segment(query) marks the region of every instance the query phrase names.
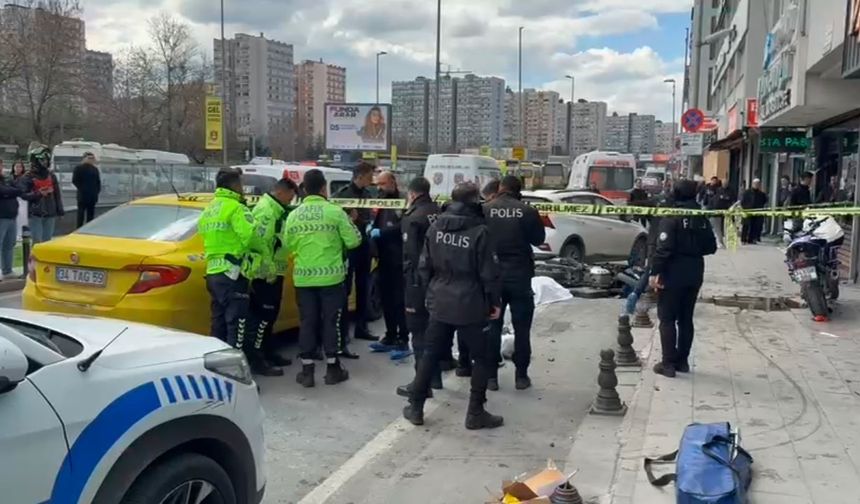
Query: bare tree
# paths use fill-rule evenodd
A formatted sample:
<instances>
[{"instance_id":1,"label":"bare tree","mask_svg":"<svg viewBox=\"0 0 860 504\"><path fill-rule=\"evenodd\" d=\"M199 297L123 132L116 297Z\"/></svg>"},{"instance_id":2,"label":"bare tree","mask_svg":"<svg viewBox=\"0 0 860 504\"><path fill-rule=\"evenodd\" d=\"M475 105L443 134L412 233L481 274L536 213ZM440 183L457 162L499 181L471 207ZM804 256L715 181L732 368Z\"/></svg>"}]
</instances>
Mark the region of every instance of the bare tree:
<instances>
[{"instance_id":1,"label":"bare tree","mask_svg":"<svg viewBox=\"0 0 860 504\"><path fill-rule=\"evenodd\" d=\"M166 13L162 13L149 20L149 32L153 46L153 57L156 65L163 110L166 148L171 151L177 140L177 133L187 126L188 110L182 103L182 97L187 92L186 88L194 79L198 53L198 48L192 37L190 27Z\"/></svg>"},{"instance_id":2,"label":"bare tree","mask_svg":"<svg viewBox=\"0 0 860 504\"><path fill-rule=\"evenodd\" d=\"M83 23L79 18L81 10L78 0L24 0L21 4L6 7L3 26L7 31L8 50L13 54L17 72L6 84L7 101L15 104L13 112L29 119L34 137L44 143L51 143L55 134L64 127L64 121L80 108L79 99L84 48Z\"/></svg>"},{"instance_id":3,"label":"bare tree","mask_svg":"<svg viewBox=\"0 0 860 504\"><path fill-rule=\"evenodd\" d=\"M112 132L112 140L127 146L137 148L156 147L162 144L163 117L160 96L159 79L157 73L157 65L151 51L131 46L117 57L114 74L114 96L110 97L109 116L108 124Z\"/></svg>"}]
</instances>

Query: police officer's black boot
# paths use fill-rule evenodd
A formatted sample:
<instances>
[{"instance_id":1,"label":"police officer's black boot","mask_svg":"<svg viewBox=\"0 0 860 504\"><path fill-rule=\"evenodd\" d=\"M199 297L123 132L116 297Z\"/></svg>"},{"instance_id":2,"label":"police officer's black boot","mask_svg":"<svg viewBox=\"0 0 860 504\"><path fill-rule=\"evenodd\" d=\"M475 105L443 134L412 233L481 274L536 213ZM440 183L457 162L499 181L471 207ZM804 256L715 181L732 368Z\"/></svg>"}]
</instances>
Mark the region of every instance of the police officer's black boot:
<instances>
[{"instance_id":1,"label":"police officer's black boot","mask_svg":"<svg viewBox=\"0 0 860 504\"><path fill-rule=\"evenodd\" d=\"M396 390L397 395L407 398L411 396L412 386L412 381L406 385L398 386ZM414 351L415 368L417 374L418 366L423 356L423 349L419 347L419 348ZM433 398L433 382L435 381L437 372L431 379L431 388L428 388L426 398ZM441 373L439 373L439 387L441 390Z\"/></svg>"},{"instance_id":2,"label":"police officer's black boot","mask_svg":"<svg viewBox=\"0 0 860 504\"><path fill-rule=\"evenodd\" d=\"M315 386L315 380L314 376L315 372L315 366L313 363L307 364L303 363L302 367L302 371L297 374L296 381L304 387L307 388L311 388Z\"/></svg>"},{"instance_id":3,"label":"police officer's black boot","mask_svg":"<svg viewBox=\"0 0 860 504\"><path fill-rule=\"evenodd\" d=\"M266 359L262 351L258 349L252 349L247 352L247 355L252 374L270 377L283 376L284 372L281 368L273 365Z\"/></svg>"},{"instance_id":4,"label":"police officer's black boot","mask_svg":"<svg viewBox=\"0 0 860 504\"><path fill-rule=\"evenodd\" d=\"M504 421L502 416L492 415L484 409L484 404L486 400L486 395L473 392L470 396L469 406L465 422L465 427L469 430L488 429L497 428L503 425Z\"/></svg>"},{"instance_id":5,"label":"police officer's black boot","mask_svg":"<svg viewBox=\"0 0 860 504\"><path fill-rule=\"evenodd\" d=\"M412 389L412 382L406 385L398 386L396 390L397 395L403 397L410 397ZM427 389L427 398L433 398L433 393L432 387Z\"/></svg>"},{"instance_id":6,"label":"police officer's black boot","mask_svg":"<svg viewBox=\"0 0 860 504\"><path fill-rule=\"evenodd\" d=\"M345 381L349 379L349 374L341 365L339 361L335 361L335 362L327 364L327 369L324 381L326 385L334 385Z\"/></svg>"},{"instance_id":7,"label":"police officer's black boot","mask_svg":"<svg viewBox=\"0 0 860 504\"><path fill-rule=\"evenodd\" d=\"M424 401L414 401L410 400L409 404L403 409L403 414L404 418L414 425L419 426L424 424L424 418L423 411Z\"/></svg>"},{"instance_id":8,"label":"police officer's black boot","mask_svg":"<svg viewBox=\"0 0 860 504\"><path fill-rule=\"evenodd\" d=\"M530 379L526 370L522 370L522 371L518 369L516 372L515 383L515 388L518 390L525 390L532 387L532 383Z\"/></svg>"}]
</instances>

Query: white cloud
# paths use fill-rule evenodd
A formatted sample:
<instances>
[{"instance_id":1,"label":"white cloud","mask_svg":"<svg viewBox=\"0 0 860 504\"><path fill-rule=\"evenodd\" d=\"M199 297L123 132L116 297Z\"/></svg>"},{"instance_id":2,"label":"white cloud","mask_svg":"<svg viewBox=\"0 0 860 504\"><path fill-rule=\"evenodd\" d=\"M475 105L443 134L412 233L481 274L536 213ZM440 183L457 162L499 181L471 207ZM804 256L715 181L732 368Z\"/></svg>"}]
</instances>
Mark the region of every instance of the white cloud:
<instances>
[{"instance_id":1,"label":"white cloud","mask_svg":"<svg viewBox=\"0 0 860 504\"><path fill-rule=\"evenodd\" d=\"M567 97L569 83L553 80L572 71L582 74L582 93L589 92L592 81L594 91L619 106L634 107L641 98L641 109L655 108L654 100L640 90L656 91L652 83L673 72L680 73L683 63L669 62L647 47L624 54L607 48L598 49L579 47L584 38L604 38L660 30L657 14L682 12L691 8L692 0L489 0L443 0L442 61L453 68L504 77L513 88L516 83L518 26L524 26L523 55L525 86L553 85ZM382 98L390 94L389 80L409 80L419 75L433 76L435 55L435 3L431 0L225 0L228 37L237 32L254 33L265 32L265 36L294 44L296 60L321 58L347 67L349 99L364 100L373 96L375 83L374 54L382 49L390 53L382 60ZM129 43L146 44L146 18L163 10L189 21L202 49L211 55L213 38L219 37L219 3L212 0L83 0L90 48L117 52Z\"/></svg>"}]
</instances>

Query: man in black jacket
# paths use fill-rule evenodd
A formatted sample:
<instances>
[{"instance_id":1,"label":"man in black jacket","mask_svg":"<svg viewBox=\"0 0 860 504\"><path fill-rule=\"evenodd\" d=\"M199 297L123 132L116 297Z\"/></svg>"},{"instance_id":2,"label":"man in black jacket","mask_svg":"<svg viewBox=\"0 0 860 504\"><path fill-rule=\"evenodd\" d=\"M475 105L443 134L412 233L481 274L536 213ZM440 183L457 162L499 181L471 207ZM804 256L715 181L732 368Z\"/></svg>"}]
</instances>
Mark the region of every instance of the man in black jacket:
<instances>
[{"instance_id":1,"label":"man in black jacket","mask_svg":"<svg viewBox=\"0 0 860 504\"><path fill-rule=\"evenodd\" d=\"M810 172L806 172L801 175L799 183L792 191L788 201L787 206L792 207L805 207L812 204L812 200L810 188L814 175Z\"/></svg>"},{"instance_id":2,"label":"man in black jacket","mask_svg":"<svg viewBox=\"0 0 860 504\"><path fill-rule=\"evenodd\" d=\"M690 372L688 360L694 337L693 317L697 298L703 282L704 270L704 256L714 254L717 248L716 238L707 218L702 216L663 217L660 222L660 231L650 271L650 286L660 291L658 305L662 351L662 361L654 366L655 373L672 378L677 372ZM695 184L691 181L680 181L674 192L676 208L697 209Z\"/></svg>"},{"instance_id":3,"label":"man in black jacket","mask_svg":"<svg viewBox=\"0 0 860 504\"><path fill-rule=\"evenodd\" d=\"M431 377L451 335L455 330L468 347L474 363L471 379L471 393L465 425L469 430L500 427L504 418L489 414L484 408L489 368L495 365L495 359L488 356L487 321L499 318L500 289L497 263L487 227L483 222L478 189L473 183L459 184L452 194L452 202L429 228L419 268L422 284L427 285L426 304L430 317L427 333L430 349L422 356L410 394L410 404L403 409L404 417L415 425L423 425L423 408Z\"/></svg>"},{"instance_id":4,"label":"man in black jacket","mask_svg":"<svg viewBox=\"0 0 860 504\"><path fill-rule=\"evenodd\" d=\"M491 356L499 363L501 359L501 336L504 314L508 304L511 309L511 319L515 335L515 346L513 358L516 368L515 389L524 390L531 386L528 370L531 357L530 332L534 311L534 296L530 282L534 274L534 258L532 247L541 245L545 239L545 228L539 212L533 207L520 201L521 183L517 177L507 176L501 180L498 196L484 206L484 213L489 231L500 266L502 282L501 299L501 317L491 323ZM491 372L488 386L489 390L498 390L497 365Z\"/></svg>"},{"instance_id":5,"label":"man in black jacket","mask_svg":"<svg viewBox=\"0 0 860 504\"><path fill-rule=\"evenodd\" d=\"M100 173L98 168L95 164L95 158L94 154L90 152L86 152L83 156L81 163L74 168L72 181L77 191L77 228L81 227L84 223L93 220L96 207L101 189Z\"/></svg>"},{"instance_id":6,"label":"man in black jacket","mask_svg":"<svg viewBox=\"0 0 860 504\"><path fill-rule=\"evenodd\" d=\"M378 267L381 298L386 329L386 333L380 342L381 347L393 347L398 351L407 351L409 346L408 330L406 324L404 301L403 266L403 237L401 229L401 219L403 211L399 209L380 209L375 216L372 226L370 237L375 240L378 253ZM380 198L391 199L400 199L396 178L391 172L382 172L377 178L377 186L380 191Z\"/></svg>"},{"instance_id":7,"label":"man in black jacket","mask_svg":"<svg viewBox=\"0 0 860 504\"><path fill-rule=\"evenodd\" d=\"M760 210L766 207L768 201L767 194L761 190L761 180L757 178L753 180L751 188L745 191L741 199L741 206L743 209L756 210ZM764 223L764 216L754 216L745 218L743 222L742 235L742 243L747 244L755 244L760 242Z\"/></svg>"},{"instance_id":8,"label":"man in black jacket","mask_svg":"<svg viewBox=\"0 0 860 504\"><path fill-rule=\"evenodd\" d=\"M354 313L354 338L377 342L377 337L370 334L368 327L368 299L370 292L370 272L372 260L369 239L367 235L367 228L371 220L371 209L347 208L346 211L362 236L362 241L359 247L348 252L348 268L345 284L347 292L343 313L349 313L348 298L354 282L356 291L356 305ZM374 166L362 161L353 171L353 179L351 183L336 193L334 198L353 199L368 199L373 197L367 188L373 183ZM340 333L339 356L350 359L357 359L358 355L351 352L347 346L349 339L349 324L346 316L342 316L339 328Z\"/></svg>"},{"instance_id":9,"label":"man in black jacket","mask_svg":"<svg viewBox=\"0 0 860 504\"><path fill-rule=\"evenodd\" d=\"M418 268L428 229L439 213L439 207L429 196L430 182L421 176L411 180L408 189L409 206L405 212L401 221L401 228L403 236L403 272L405 287L405 306L407 327L412 335L412 345L414 353L416 372L419 364L428 347L426 332L429 321L429 313L425 305L426 287L420 280ZM430 388L442 389L441 369L437 365L431 374ZM397 388L397 395L408 397L411 391L411 384ZM432 391L428 389L428 397L432 397Z\"/></svg>"}]
</instances>

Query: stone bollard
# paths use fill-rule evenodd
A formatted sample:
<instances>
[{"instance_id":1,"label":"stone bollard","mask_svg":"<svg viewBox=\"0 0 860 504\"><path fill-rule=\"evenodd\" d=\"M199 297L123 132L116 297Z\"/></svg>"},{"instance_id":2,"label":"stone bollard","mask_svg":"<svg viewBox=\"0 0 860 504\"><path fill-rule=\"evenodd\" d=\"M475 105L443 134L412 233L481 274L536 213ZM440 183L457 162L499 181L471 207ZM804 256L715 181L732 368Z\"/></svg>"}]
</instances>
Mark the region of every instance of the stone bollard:
<instances>
[{"instance_id":1,"label":"stone bollard","mask_svg":"<svg viewBox=\"0 0 860 504\"><path fill-rule=\"evenodd\" d=\"M618 392L616 390L618 383L618 379L615 373L616 365L614 359L615 352L611 349L601 350L600 356L601 360L599 366L600 372L597 380L600 388L590 410L591 414L614 416L622 416L626 414L627 409L627 405L621 402Z\"/></svg>"},{"instance_id":2,"label":"stone bollard","mask_svg":"<svg viewBox=\"0 0 860 504\"><path fill-rule=\"evenodd\" d=\"M585 504L577 489L568 481L557 487L550 498L550 504Z\"/></svg>"},{"instance_id":3,"label":"stone bollard","mask_svg":"<svg viewBox=\"0 0 860 504\"><path fill-rule=\"evenodd\" d=\"M650 307L657 301L650 293L652 291L648 291L640 297L635 310L635 314L632 327L639 328L653 328L654 324L651 319L649 313ZM655 299L654 303L650 299Z\"/></svg>"},{"instance_id":4,"label":"stone bollard","mask_svg":"<svg viewBox=\"0 0 860 504\"><path fill-rule=\"evenodd\" d=\"M641 363L638 355L632 346L634 339L631 330L629 316L623 314L618 321L618 335L617 339L618 347L615 359L617 366L622 367L641 367Z\"/></svg>"}]
</instances>

